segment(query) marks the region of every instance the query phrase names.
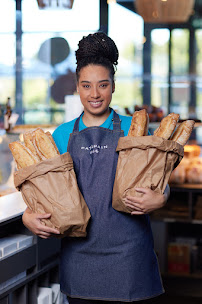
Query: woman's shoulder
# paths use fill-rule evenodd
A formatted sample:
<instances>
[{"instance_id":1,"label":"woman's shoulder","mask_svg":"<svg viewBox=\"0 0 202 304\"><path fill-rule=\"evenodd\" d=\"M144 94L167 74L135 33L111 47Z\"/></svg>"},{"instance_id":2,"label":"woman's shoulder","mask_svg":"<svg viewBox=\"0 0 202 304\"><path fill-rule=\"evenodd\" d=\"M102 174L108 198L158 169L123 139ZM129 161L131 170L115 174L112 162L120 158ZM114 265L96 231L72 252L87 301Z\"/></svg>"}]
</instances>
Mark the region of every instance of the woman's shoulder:
<instances>
[{"instance_id":1,"label":"woman's shoulder","mask_svg":"<svg viewBox=\"0 0 202 304\"><path fill-rule=\"evenodd\" d=\"M69 133L70 134L73 130L73 129L76 119L73 120L68 122L66 122L60 125L54 130L53 135L56 135L61 134L65 132L65 133Z\"/></svg>"},{"instance_id":2,"label":"woman's shoulder","mask_svg":"<svg viewBox=\"0 0 202 304\"><path fill-rule=\"evenodd\" d=\"M60 153L62 154L66 152L67 151L67 147L70 135L73 131L75 121L77 120L75 119L69 122L66 122L57 127L54 131L52 135L53 135L54 140L58 148Z\"/></svg>"},{"instance_id":3,"label":"woman's shoulder","mask_svg":"<svg viewBox=\"0 0 202 304\"><path fill-rule=\"evenodd\" d=\"M131 123L132 117L133 116L128 116L119 114L119 116L122 122L123 121L125 123Z\"/></svg>"}]
</instances>

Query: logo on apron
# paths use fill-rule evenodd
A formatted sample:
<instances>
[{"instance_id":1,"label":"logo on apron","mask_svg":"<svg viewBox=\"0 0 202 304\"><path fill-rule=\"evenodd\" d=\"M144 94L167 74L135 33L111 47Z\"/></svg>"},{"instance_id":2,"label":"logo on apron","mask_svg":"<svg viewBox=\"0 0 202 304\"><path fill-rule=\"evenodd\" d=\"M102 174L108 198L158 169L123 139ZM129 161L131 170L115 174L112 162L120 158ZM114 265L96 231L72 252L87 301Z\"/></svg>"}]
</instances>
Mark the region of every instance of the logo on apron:
<instances>
[{"instance_id":1,"label":"logo on apron","mask_svg":"<svg viewBox=\"0 0 202 304\"><path fill-rule=\"evenodd\" d=\"M87 151L89 151L90 154L97 153L98 153L102 150L108 149L108 145L91 145L87 147L82 146L81 149Z\"/></svg>"}]
</instances>

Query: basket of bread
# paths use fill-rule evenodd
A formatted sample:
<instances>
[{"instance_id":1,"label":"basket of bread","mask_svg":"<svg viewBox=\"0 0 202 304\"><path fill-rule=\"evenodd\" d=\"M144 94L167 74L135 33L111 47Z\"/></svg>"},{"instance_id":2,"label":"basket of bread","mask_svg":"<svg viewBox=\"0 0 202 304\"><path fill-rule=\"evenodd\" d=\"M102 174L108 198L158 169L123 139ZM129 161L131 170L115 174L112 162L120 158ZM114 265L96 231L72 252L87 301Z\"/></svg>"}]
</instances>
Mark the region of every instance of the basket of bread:
<instances>
[{"instance_id":1,"label":"basket of bread","mask_svg":"<svg viewBox=\"0 0 202 304\"><path fill-rule=\"evenodd\" d=\"M50 219L44 219L43 223L49 227L56 228L60 231L60 237L66 236L77 237L82 237L86 236L86 229L90 216L90 212L78 187L72 159L68 152L60 155L53 138L50 132L45 132L40 128L25 132L23 135L23 142L17 141L10 143L9 146L17 166L17 169L14 174L14 183L16 188L20 191L27 206L35 213L51 213Z\"/></svg>"},{"instance_id":2,"label":"basket of bread","mask_svg":"<svg viewBox=\"0 0 202 304\"><path fill-rule=\"evenodd\" d=\"M184 155L184 147L188 140L194 127L195 121L193 120L186 120L178 125L179 118L179 114L171 113L162 119L158 128L154 131L153 135L148 135L149 119L147 110L143 109L134 112L132 119L130 128L127 136L120 138L116 150L119 154L114 185L112 205L115 210L130 213L132 212L124 203L126 196L141 196L142 194L135 191L135 188L141 187L151 189L159 193L163 193L165 189L171 174L181 161Z\"/></svg>"}]
</instances>

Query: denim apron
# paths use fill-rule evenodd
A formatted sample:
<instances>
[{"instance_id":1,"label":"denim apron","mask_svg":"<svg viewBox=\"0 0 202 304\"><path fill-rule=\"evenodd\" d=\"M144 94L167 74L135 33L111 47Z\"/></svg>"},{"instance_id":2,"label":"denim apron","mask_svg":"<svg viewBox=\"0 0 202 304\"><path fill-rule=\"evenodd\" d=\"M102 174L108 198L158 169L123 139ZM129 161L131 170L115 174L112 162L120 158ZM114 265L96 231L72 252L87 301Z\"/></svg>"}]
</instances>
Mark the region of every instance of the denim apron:
<instances>
[{"instance_id":1,"label":"denim apron","mask_svg":"<svg viewBox=\"0 0 202 304\"><path fill-rule=\"evenodd\" d=\"M112 193L118 157L116 150L117 144L120 136L123 136L121 129L119 116L114 111L113 118L113 130L100 127L89 127L79 132L79 121L80 117L76 120L73 132L70 136L68 146L68 150L74 162L74 167L79 187L89 208L91 214L91 218L87 228L87 238L64 238L62 242L60 276L61 286L62 293L63 292L71 297L117 301L133 301L150 298L163 293L162 283L160 277L157 259L153 249L153 239L149 219L147 215L132 216L129 214L118 212L112 208Z\"/></svg>"}]
</instances>

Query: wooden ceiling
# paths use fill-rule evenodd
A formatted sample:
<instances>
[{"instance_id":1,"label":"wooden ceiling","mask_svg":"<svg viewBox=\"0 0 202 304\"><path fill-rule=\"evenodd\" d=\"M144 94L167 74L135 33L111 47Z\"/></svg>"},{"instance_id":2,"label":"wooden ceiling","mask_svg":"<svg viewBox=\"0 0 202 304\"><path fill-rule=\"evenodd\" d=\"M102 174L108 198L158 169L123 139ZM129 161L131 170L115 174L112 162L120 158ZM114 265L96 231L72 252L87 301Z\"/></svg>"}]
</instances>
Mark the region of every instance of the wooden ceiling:
<instances>
[{"instance_id":1,"label":"wooden ceiling","mask_svg":"<svg viewBox=\"0 0 202 304\"><path fill-rule=\"evenodd\" d=\"M188 23L197 25L202 28L202 0L195 0L194 9L194 10L193 14L188 21ZM136 13L137 13L136 11L135 4L135 0L117 0L116 2L121 5L130 10ZM178 1L180 0L175 0ZM177 25L176 26L177 28Z\"/></svg>"}]
</instances>

